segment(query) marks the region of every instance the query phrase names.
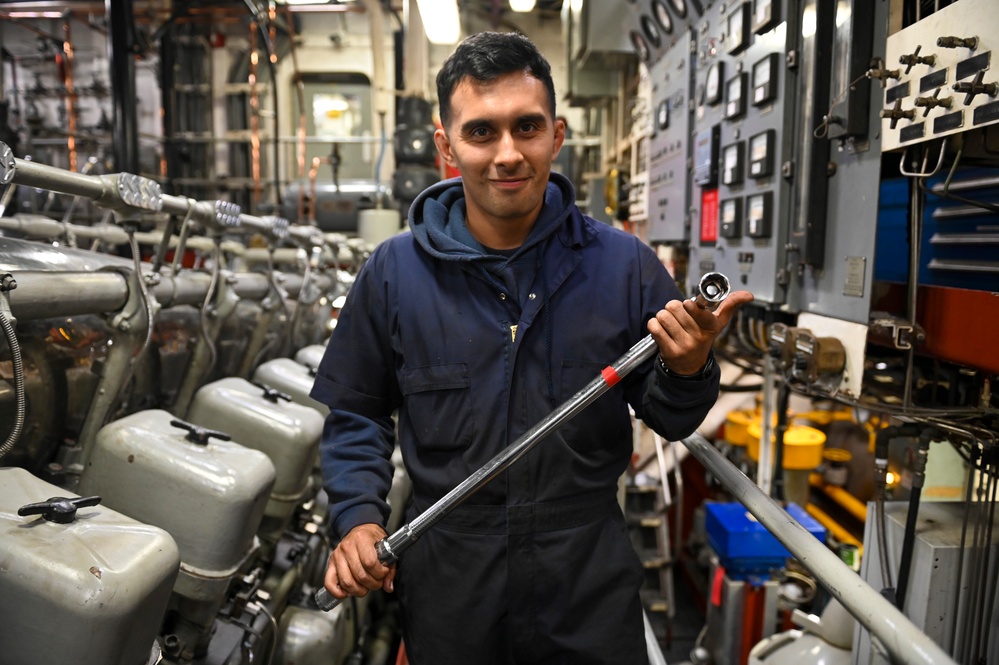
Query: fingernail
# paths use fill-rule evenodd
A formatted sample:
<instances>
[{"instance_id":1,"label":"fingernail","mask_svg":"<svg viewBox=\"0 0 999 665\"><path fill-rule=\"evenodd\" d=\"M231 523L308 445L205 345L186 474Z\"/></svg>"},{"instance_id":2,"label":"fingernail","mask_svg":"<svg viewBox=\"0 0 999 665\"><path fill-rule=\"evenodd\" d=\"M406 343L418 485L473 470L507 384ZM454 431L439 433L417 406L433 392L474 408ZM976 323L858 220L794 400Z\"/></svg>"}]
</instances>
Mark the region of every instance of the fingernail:
<instances>
[{"instance_id":1,"label":"fingernail","mask_svg":"<svg viewBox=\"0 0 999 665\"><path fill-rule=\"evenodd\" d=\"M390 580L387 585L387 590L390 592L394 592L394 580Z\"/></svg>"}]
</instances>

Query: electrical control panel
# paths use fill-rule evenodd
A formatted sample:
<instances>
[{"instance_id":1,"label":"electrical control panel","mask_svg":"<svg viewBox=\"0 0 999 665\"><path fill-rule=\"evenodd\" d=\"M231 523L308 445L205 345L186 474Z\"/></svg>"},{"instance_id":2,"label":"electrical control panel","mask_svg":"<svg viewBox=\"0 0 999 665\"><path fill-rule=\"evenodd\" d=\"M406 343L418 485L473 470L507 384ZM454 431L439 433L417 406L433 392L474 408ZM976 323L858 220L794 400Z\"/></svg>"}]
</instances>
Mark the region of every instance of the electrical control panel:
<instances>
[{"instance_id":1,"label":"electrical control panel","mask_svg":"<svg viewBox=\"0 0 999 665\"><path fill-rule=\"evenodd\" d=\"M649 147L647 175L649 242L685 241L689 236L687 210L689 197L687 162L689 154L690 116L688 104L692 70L690 49L691 37L688 30L650 68L652 104L652 129Z\"/></svg>"},{"instance_id":2,"label":"electrical control panel","mask_svg":"<svg viewBox=\"0 0 999 665\"><path fill-rule=\"evenodd\" d=\"M999 123L999 73L993 62L999 55L999 15L994 0L960 0L887 37L884 63L874 74L884 82L884 107L882 111L883 150L888 151Z\"/></svg>"},{"instance_id":3,"label":"electrical control panel","mask_svg":"<svg viewBox=\"0 0 999 665\"><path fill-rule=\"evenodd\" d=\"M760 302L784 304L787 294L778 277L784 267L788 225L779 221L788 214L791 198L791 184L781 171L790 154L795 110L794 71L788 67L788 55L795 50L794 29L788 29L788 2L764 1L717 2L710 6L694 26L694 73L691 129L692 151L689 205L691 224L689 280L694 281L705 272L716 270L732 276L733 287L751 290ZM798 19L791 17L791 27Z\"/></svg>"}]
</instances>

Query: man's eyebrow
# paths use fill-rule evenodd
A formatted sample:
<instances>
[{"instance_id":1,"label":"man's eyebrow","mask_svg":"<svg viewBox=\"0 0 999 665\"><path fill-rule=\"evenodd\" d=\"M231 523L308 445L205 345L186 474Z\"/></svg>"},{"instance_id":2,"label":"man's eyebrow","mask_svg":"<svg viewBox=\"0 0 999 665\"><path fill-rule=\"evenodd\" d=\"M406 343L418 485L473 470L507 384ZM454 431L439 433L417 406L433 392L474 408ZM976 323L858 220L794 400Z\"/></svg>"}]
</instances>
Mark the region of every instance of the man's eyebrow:
<instances>
[{"instance_id":1,"label":"man's eyebrow","mask_svg":"<svg viewBox=\"0 0 999 665\"><path fill-rule=\"evenodd\" d=\"M462 134L468 134L481 127L490 128L494 126L494 121L486 118L478 118L468 120L459 127ZM534 123L542 126L547 123L547 116L543 113L534 113L517 117L514 122L515 126L525 123Z\"/></svg>"}]
</instances>

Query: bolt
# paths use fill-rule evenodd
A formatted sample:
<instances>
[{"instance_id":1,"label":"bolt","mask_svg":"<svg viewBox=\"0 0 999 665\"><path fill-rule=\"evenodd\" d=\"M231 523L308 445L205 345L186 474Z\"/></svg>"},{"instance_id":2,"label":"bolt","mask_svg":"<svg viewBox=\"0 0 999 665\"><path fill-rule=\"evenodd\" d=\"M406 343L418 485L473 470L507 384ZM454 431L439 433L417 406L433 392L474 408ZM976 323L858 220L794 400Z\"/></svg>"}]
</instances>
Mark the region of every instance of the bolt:
<instances>
[{"instance_id":1,"label":"bolt","mask_svg":"<svg viewBox=\"0 0 999 665\"><path fill-rule=\"evenodd\" d=\"M5 273L4 275L0 276L0 292L5 292L13 290L17 287L17 283L13 276L9 273Z\"/></svg>"}]
</instances>

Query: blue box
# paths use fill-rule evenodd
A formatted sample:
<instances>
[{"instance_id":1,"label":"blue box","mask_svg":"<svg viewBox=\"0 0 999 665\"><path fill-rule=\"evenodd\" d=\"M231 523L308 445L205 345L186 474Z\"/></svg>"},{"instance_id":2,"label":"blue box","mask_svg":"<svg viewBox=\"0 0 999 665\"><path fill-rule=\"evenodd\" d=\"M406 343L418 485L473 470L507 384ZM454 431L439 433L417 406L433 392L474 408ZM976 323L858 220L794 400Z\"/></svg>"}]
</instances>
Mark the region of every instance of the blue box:
<instances>
[{"instance_id":1,"label":"blue box","mask_svg":"<svg viewBox=\"0 0 999 665\"><path fill-rule=\"evenodd\" d=\"M706 529L710 546L716 552L730 579L742 579L754 575L767 575L771 569L784 567L786 559L792 556L782 544L739 503L708 503L706 507ZM785 508L788 514L819 540L825 543L826 529L796 504L790 503Z\"/></svg>"}]
</instances>

